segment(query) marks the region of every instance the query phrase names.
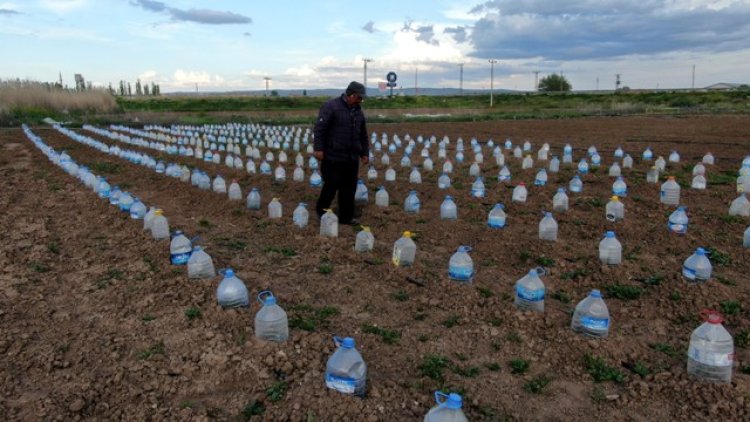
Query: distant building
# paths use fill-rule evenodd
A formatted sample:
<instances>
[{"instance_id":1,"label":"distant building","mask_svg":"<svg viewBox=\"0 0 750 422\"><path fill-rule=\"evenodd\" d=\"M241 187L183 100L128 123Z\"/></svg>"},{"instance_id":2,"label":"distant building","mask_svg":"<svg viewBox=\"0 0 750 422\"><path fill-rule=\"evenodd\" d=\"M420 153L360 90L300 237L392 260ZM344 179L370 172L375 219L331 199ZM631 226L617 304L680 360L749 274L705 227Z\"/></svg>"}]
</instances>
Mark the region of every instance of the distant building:
<instances>
[{"instance_id":1,"label":"distant building","mask_svg":"<svg viewBox=\"0 0 750 422\"><path fill-rule=\"evenodd\" d=\"M703 89L707 90L732 90L737 89L743 84L735 83L725 83L721 82L723 83L718 83L711 85L708 86Z\"/></svg>"}]
</instances>

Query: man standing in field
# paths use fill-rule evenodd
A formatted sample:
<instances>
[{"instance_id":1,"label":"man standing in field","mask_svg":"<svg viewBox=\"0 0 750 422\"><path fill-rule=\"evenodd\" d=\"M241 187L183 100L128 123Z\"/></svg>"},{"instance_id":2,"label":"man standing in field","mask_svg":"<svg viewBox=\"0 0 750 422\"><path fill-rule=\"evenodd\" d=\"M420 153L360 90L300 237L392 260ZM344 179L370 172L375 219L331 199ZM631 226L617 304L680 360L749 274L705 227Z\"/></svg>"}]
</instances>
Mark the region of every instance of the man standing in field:
<instances>
[{"instance_id":1,"label":"man standing in field","mask_svg":"<svg viewBox=\"0 0 750 422\"><path fill-rule=\"evenodd\" d=\"M353 80L341 96L328 101L321 106L314 130L314 155L320 163L322 178L324 183L316 205L316 211L319 217L329 208L338 191L338 215L340 223L354 225L359 223L354 218L354 203L360 160L364 166L369 163L369 145L365 117L360 105L365 95L365 86Z\"/></svg>"}]
</instances>

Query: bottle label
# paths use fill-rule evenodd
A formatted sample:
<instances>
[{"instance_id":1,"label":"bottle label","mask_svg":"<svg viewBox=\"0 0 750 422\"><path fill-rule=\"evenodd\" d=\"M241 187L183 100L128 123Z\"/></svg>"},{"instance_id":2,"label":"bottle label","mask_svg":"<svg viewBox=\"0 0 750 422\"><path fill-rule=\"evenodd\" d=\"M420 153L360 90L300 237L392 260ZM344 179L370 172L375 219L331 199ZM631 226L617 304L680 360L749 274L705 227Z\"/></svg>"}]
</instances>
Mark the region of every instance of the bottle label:
<instances>
[{"instance_id":1,"label":"bottle label","mask_svg":"<svg viewBox=\"0 0 750 422\"><path fill-rule=\"evenodd\" d=\"M609 318L600 318L587 316L583 316L581 320L582 326L588 329L593 330L607 330L609 326Z\"/></svg>"},{"instance_id":2,"label":"bottle label","mask_svg":"<svg viewBox=\"0 0 750 422\"><path fill-rule=\"evenodd\" d=\"M619 196L626 196L627 194L627 190L625 189L615 189L614 191L613 189L613 194Z\"/></svg>"},{"instance_id":3,"label":"bottle label","mask_svg":"<svg viewBox=\"0 0 750 422\"><path fill-rule=\"evenodd\" d=\"M691 280L695 280L696 278L696 270L690 268L686 266L683 266L683 276Z\"/></svg>"},{"instance_id":4,"label":"bottle label","mask_svg":"<svg viewBox=\"0 0 750 422\"><path fill-rule=\"evenodd\" d=\"M331 389L338 391L345 394L354 394L356 387L356 382L353 378L340 377L330 374L326 374L326 386Z\"/></svg>"},{"instance_id":5,"label":"bottle label","mask_svg":"<svg viewBox=\"0 0 750 422\"><path fill-rule=\"evenodd\" d=\"M682 234L686 233L688 227L687 224L680 224L669 222L668 223L668 227L670 231L675 233Z\"/></svg>"},{"instance_id":6,"label":"bottle label","mask_svg":"<svg viewBox=\"0 0 750 422\"><path fill-rule=\"evenodd\" d=\"M471 279L473 275L473 267L449 267L449 277L452 279L462 281L467 281Z\"/></svg>"},{"instance_id":7,"label":"bottle label","mask_svg":"<svg viewBox=\"0 0 750 422\"><path fill-rule=\"evenodd\" d=\"M690 344L688 352L688 356L694 360L704 365L721 367L732 366L734 361L734 353L723 353L711 352L706 350L702 350Z\"/></svg>"},{"instance_id":8,"label":"bottle label","mask_svg":"<svg viewBox=\"0 0 750 422\"><path fill-rule=\"evenodd\" d=\"M544 301L545 292L545 288L535 290L527 289L522 286L516 286L516 293L517 297L525 301L534 302Z\"/></svg>"},{"instance_id":9,"label":"bottle label","mask_svg":"<svg viewBox=\"0 0 750 422\"><path fill-rule=\"evenodd\" d=\"M485 193L484 189L472 189L472 196L476 198L484 198L485 194Z\"/></svg>"},{"instance_id":10,"label":"bottle label","mask_svg":"<svg viewBox=\"0 0 750 422\"><path fill-rule=\"evenodd\" d=\"M171 254L171 261L172 265L185 265L188 261L191 254L190 252L185 252L187 253L175 253Z\"/></svg>"},{"instance_id":11,"label":"bottle label","mask_svg":"<svg viewBox=\"0 0 750 422\"><path fill-rule=\"evenodd\" d=\"M505 219L501 218L491 217L488 221L488 226L492 228L503 228L505 225Z\"/></svg>"},{"instance_id":12,"label":"bottle label","mask_svg":"<svg viewBox=\"0 0 750 422\"><path fill-rule=\"evenodd\" d=\"M534 184L537 186L544 186L546 184L546 180L536 179L535 178Z\"/></svg>"}]
</instances>

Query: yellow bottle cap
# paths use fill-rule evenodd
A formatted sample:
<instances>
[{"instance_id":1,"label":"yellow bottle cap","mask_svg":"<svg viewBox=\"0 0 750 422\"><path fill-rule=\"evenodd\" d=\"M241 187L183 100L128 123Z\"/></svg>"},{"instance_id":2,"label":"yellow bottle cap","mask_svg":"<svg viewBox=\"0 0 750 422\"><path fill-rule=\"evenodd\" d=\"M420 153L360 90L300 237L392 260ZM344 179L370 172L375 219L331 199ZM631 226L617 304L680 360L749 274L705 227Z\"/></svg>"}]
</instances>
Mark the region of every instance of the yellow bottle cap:
<instances>
[{"instance_id":1,"label":"yellow bottle cap","mask_svg":"<svg viewBox=\"0 0 750 422\"><path fill-rule=\"evenodd\" d=\"M371 231L369 227L367 226L362 226L362 231L369 232Z\"/></svg>"},{"instance_id":2,"label":"yellow bottle cap","mask_svg":"<svg viewBox=\"0 0 750 422\"><path fill-rule=\"evenodd\" d=\"M617 195L613 195L611 198L611 200L615 201L619 201L619 197Z\"/></svg>"},{"instance_id":3,"label":"yellow bottle cap","mask_svg":"<svg viewBox=\"0 0 750 422\"><path fill-rule=\"evenodd\" d=\"M162 216L163 214L163 210L159 209L158 209L154 211L154 215L157 216Z\"/></svg>"},{"instance_id":4,"label":"yellow bottle cap","mask_svg":"<svg viewBox=\"0 0 750 422\"><path fill-rule=\"evenodd\" d=\"M407 237L410 238L412 234L411 233L410 231L404 231L403 233L403 237Z\"/></svg>"}]
</instances>

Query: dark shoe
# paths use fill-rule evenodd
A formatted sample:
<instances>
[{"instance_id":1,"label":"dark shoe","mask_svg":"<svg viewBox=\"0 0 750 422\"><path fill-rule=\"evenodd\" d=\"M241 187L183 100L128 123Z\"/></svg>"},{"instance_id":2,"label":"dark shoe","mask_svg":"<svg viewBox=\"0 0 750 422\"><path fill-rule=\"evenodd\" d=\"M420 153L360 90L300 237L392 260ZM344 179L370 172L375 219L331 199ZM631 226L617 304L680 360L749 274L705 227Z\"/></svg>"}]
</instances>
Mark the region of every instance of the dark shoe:
<instances>
[{"instance_id":1,"label":"dark shoe","mask_svg":"<svg viewBox=\"0 0 750 422\"><path fill-rule=\"evenodd\" d=\"M360 224L360 222L356 218L352 218L351 220L341 223L345 225L356 226Z\"/></svg>"}]
</instances>

